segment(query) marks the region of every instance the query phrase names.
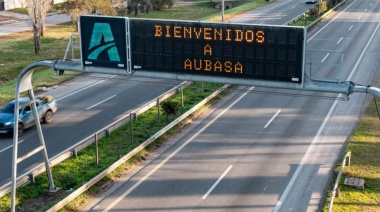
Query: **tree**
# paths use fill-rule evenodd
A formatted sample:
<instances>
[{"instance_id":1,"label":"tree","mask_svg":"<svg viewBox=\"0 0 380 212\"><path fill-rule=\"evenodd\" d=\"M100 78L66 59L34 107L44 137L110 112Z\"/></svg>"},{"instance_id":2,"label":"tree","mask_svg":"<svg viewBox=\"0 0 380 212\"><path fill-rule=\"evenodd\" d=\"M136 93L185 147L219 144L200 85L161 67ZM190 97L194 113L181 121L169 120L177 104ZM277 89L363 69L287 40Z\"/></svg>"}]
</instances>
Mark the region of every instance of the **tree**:
<instances>
[{"instance_id":1,"label":"tree","mask_svg":"<svg viewBox=\"0 0 380 212\"><path fill-rule=\"evenodd\" d=\"M174 0L152 0L153 8L155 10L164 10L172 8L172 7L174 4Z\"/></svg>"},{"instance_id":2,"label":"tree","mask_svg":"<svg viewBox=\"0 0 380 212\"><path fill-rule=\"evenodd\" d=\"M51 2L51 0L27 0L26 3L27 10L31 21L30 21L33 32L34 43L35 49L35 54L39 54L40 50L40 44L41 36L44 36L45 28L45 21L47 12L50 8Z\"/></svg>"},{"instance_id":3,"label":"tree","mask_svg":"<svg viewBox=\"0 0 380 212\"><path fill-rule=\"evenodd\" d=\"M164 101L161 105L163 110L166 115L166 121L168 121L168 116L171 115L175 115L177 113L178 109L178 103L173 101Z\"/></svg>"},{"instance_id":4,"label":"tree","mask_svg":"<svg viewBox=\"0 0 380 212\"><path fill-rule=\"evenodd\" d=\"M152 0L129 0L128 3L127 10L127 14L129 15L133 13L135 17L136 16L137 16L139 11L143 13L148 13L153 10L153 5L151 1Z\"/></svg>"},{"instance_id":5,"label":"tree","mask_svg":"<svg viewBox=\"0 0 380 212\"><path fill-rule=\"evenodd\" d=\"M41 9L40 15L41 21L40 19L41 23L41 27L40 32L41 37L45 36L44 35L44 33L46 29L46 21L45 23L48 10L52 7L51 6L52 0L41 0L41 6L40 10Z\"/></svg>"},{"instance_id":6,"label":"tree","mask_svg":"<svg viewBox=\"0 0 380 212\"><path fill-rule=\"evenodd\" d=\"M100 15L104 15L113 16L117 15L117 9L113 6L112 1L108 0L68 0L62 4L58 7L58 10L67 13L71 18L72 22L76 24L78 31L78 19L80 15L94 15L92 14ZM117 0L117 4L121 5L121 1Z\"/></svg>"}]
</instances>

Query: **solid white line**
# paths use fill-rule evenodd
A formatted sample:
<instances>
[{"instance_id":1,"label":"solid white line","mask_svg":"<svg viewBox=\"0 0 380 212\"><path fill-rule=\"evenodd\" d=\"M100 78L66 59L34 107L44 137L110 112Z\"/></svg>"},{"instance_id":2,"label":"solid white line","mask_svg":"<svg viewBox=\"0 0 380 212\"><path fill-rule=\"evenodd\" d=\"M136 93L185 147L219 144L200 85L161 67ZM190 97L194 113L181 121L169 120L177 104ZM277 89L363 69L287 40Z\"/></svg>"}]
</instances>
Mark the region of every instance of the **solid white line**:
<instances>
[{"instance_id":1,"label":"solid white line","mask_svg":"<svg viewBox=\"0 0 380 212\"><path fill-rule=\"evenodd\" d=\"M360 20L362 16L361 16L356 20Z\"/></svg>"},{"instance_id":2,"label":"solid white line","mask_svg":"<svg viewBox=\"0 0 380 212\"><path fill-rule=\"evenodd\" d=\"M323 58L321 62L323 63L327 58L328 57L330 53L327 53L325 57Z\"/></svg>"},{"instance_id":3,"label":"solid white line","mask_svg":"<svg viewBox=\"0 0 380 212\"><path fill-rule=\"evenodd\" d=\"M212 186L202 198L204 201L207 197L220 182L231 169L233 166L234 165L230 165L225 171Z\"/></svg>"},{"instance_id":4,"label":"solid white line","mask_svg":"<svg viewBox=\"0 0 380 212\"><path fill-rule=\"evenodd\" d=\"M0 153L1 153L13 147L13 145L11 145L1 150ZM23 142L25 140L21 140L17 143L19 144Z\"/></svg>"},{"instance_id":5,"label":"solid white line","mask_svg":"<svg viewBox=\"0 0 380 212\"><path fill-rule=\"evenodd\" d=\"M225 109L213 119L208 123L200 130L196 132L196 133L177 149L172 153L153 169L146 175L142 178L129 189L124 193L118 197L115 201L108 205L108 207L104 210L102 211L106 212L110 210L137 187L141 184L156 171L160 168L180 151L189 143L193 140L206 129L225 113L233 106L245 96L250 91L255 87L251 87L248 91L241 96Z\"/></svg>"},{"instance_id":6,"label":"solid white line","mask_svg":"<svg viewBox=\"0 0 380 212\"><path fill-rule=\"evenodd\" d=\"M324 26L311 37L306 41L309 42L311 40L325 28L337 18L346 10L353 4L358 0L356 0L354 1L342 11L336 16L328 23Z\"/></svg>"},{"instance_id":7,"label":"solid white line","mask_svg":"<svg viewBox=\"0 0 380 212\"><path fill-rule=\"evenodd\" d=\"M268 122L264 127L265 128L267 128L270 124L275 118L276 116L277 118L277 116L281 111L282 110L278 110L276 113Z\"/></svg>"},{"instance_id":8,"label":"solid white line","mask_svg":"<svg viewBox=\"0 0 380 212\"><path fill-rule=\"evenodd\" d=\"M322 124L313 140L303 158L292 177L287 186L276 205L276 206L273 211L273 212L277 212L281 209L282 204L287 197L297 178L302 168L309 156L311 152L315 147L315 144L318 139L328 120L336 106L339 100L335 100L334 103L330 109ZM358 60L346 81L350 81L357 68L361 62L362 58L363 58L365 53L378 29L380 25L380 23L378 23L378 24L372 35L368 41ZM338 99L343 95L339 94Z\"/></svg>"},{"instance_id":9,"label":"solid white line","mask_svg":"<svg viewBox=\"0 0 380 212\"><path fill-rule=\"evenodd\" d=\"M110 97L92 106L86 109L87 110L89 110L99 105L100 104L105 102L112 98L113 98L117 95L114 95Z\"/></svg>"},{"instance_id":10,"label":"solid white line","mask_svg":"<svg viewBox=\"0 0 380 212\"><path fill-rule=\"evenodd\" d=\"M349 28L349 32L353 27L354 25L353 25Z\"/></svg>"},{"instance_id":11,"label":"solid white line","mask_svg":"<svg viewBox=\"0 0 380 212\"><path fill-rule=\"evenodd\" d=\"M343 39L343 37L341 38L340 39L337 43L338 45Z\"/></svg>"}]
</instances>

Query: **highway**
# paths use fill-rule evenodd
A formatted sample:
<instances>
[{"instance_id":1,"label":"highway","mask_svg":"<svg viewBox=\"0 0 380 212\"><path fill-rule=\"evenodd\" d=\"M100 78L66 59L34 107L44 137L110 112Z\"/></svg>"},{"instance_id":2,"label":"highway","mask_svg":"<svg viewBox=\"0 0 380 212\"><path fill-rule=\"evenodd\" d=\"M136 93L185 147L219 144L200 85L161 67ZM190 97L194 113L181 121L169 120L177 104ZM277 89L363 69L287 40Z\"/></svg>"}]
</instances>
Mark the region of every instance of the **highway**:
<instances>
[{"instance_id":1,"label":"highway","mask_svg":"<svg viewBox=\"0 0 380 212\"><path fill-rule=\"evenodd\" d=\"M128 114L140 106L167 91L180 83L177 81L141 78L136 77L127 79L121 76L115 76L96 74L81 76L61 86L45 93L47 95L52 95L57 99L58 109L53 118L52 123L42 125L43 132L49 158L53 157L87 137L120 118ZM13 140L11 136L0 135L0 159L2 162L0 166L1 173L0 178L0 187L11 180ZM39 142L36 128L27 129L19 139L19 158L39 146ZM18 165L18 176L30 170L37 165L43 163L42 153L38 153Z\"/></svg>"},{"instance_id":2,"label":"highway","mask_svg":"<svg viewBox=\"0 0 380 212\"><path fill-rule=\"evenodd\" d=\"M119 76L100 75L94 74L77 78L77 79L45 93L47 95L53 95L57 100L58 106L58 110L53 119L52 123L42 125L49 158L52 158L83 139L93 134L97 131L142 105L143 103L155 98L179 83L178 81L162 80L142 78L127 78ZM302 4L297 1L291 0L278 2L259 9L253 12L252 16L266 19L269 24L282 24L297 16L313 6L309 4ZM9 182L11 178L12 162L12 150L13 142L12 137L0 135L0 160L4 161L0 165L0 187ZM19 138L19 158L39 146L39 144L36 128L32 128L25 131L24 135ZM43 162L42 154L39 153L34 156L24 161L18 165L18 176L27 172ZM24 22L21 22L2 26L5 33L11 33L16 30L20 31L28 29ZM68 16L60 15L54 19L48 17L47 23L52 24L67 21ZM245 15L238 18L240 22L244 22ZM262 22L262 20L258 20L252 23ZM271 18L274 13L276 18Z\"/></svg>"},{"instance_id":3,"label":"highway","mask_svg":"<svg viewBox=\"0 0 380 212\"><path fill-rule=\"evenodd\" d=\"M342 96L334 94L326 94L251 87L241 87L216 105L201 119L170 142L166 151L160 151L150 160L132 174L127 176L107 193L99 197L84 210L101 211L320 211L332 172L346 142L356 125L365 99L365 94L353 94L348 101L342 101ZM339 68L325 65L339 63L341 54L332 51L344 51L344 58L341 79L369 86L379 70L380 28L380 2L369 0L360 1L354 0L348 2L327 20L312 30L308 35L307 49L329 50L331 52L312 52L307 54L307 60L314 54L313 61L318 64L308 68L313 72L306 80L339 80ZM265 24L284 24L288 19L282 19L277 10L271 10L259 9L269 14L265 19ZM239 20L250 23L256 23L264 20L257 20L259 12L252 12L252 21L246 14ZM277 8L291 8L302 1L280 1L270 6L285 3Z\"/></svg>"}]
</instances>

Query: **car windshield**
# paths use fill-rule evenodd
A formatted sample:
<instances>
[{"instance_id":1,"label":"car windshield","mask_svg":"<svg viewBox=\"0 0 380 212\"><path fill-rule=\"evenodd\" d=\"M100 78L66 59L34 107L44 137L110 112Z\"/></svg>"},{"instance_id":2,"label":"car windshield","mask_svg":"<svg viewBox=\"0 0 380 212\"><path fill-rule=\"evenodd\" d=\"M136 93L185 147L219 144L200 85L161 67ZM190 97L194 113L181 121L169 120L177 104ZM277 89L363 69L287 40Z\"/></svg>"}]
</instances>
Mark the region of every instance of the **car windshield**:
<instances>
[{"instance_id":1,"label":"car windshield","mask_svg":"<svg viewBox=\"0 0 380 212\"><path fill-rule=\"evenodd\" d=\"M13 102L12 103L8 103L5 107L1 109L1 112L6 113L8 113L13 114L14 112L14 106L15 106Z\"/></svg>"}]
</instances>

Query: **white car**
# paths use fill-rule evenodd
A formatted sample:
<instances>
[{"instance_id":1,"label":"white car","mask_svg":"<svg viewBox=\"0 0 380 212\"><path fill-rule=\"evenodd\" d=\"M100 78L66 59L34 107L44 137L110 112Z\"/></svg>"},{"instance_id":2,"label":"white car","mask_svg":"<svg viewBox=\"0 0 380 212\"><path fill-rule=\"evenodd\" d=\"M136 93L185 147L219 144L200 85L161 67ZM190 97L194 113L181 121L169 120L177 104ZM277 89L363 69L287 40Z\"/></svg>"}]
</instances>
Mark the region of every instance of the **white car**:
<instances>
[{"instance_id":1,"label":"white car","mask_svg":"<svg viewBox=\"0 0 380 212\"><path fill-rule=\"evenodd\" d=\"M317 3L317 0L305 0L305 3Z\"/></svg>"}]
</instances>

